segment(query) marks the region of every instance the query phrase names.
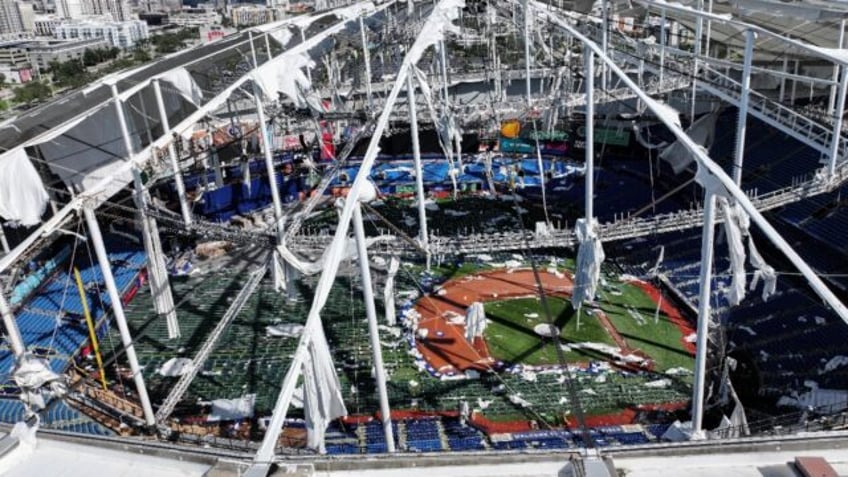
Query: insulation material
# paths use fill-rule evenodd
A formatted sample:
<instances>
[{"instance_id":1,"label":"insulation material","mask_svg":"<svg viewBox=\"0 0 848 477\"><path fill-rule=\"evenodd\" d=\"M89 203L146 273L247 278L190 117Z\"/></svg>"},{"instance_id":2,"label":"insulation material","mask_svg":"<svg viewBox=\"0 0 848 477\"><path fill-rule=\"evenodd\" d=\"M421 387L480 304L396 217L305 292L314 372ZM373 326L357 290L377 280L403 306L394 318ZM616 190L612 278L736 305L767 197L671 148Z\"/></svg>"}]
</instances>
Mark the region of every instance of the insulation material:
<instances>
[{"instance_id":1,"label":"insulation material","mask_svg":"<svg viewBox=\"0 0 848 477\"><path fill-rule=\"evenodd\" d=\"M746 296L745 250L742 228L747 232L747 227L739 222L747 221L748 217L738 205L731 205L725 197L719 197L718 201L725 215L724 227L731 263L730 268L732 280L727 297L731 306L737 306Z\"/></svg>"},{"instance_id":2,"label":"insulation material","mask_svg":"<svg viewBox=\"0 0 848 477\"><path fill-rule=\"evenodd\" d=\"M157 371L157 373L163 376L170 377L181 376L192 371L193 367L192 360L187 358L171 358L163 364Z\"/></svg>"},{"instance_id":3,"label":"insulation material","mask_svg":"<svg viewBox=\"0 0 848 477\"><path fill-rule=\"evenodd\" d=\"M749 287L751 291L755 290L760 280L763 280L762 300L767 301L776 291L777 276L774 268L768 265L759 253L753 241L753 237L749 235L748 240L749 258L751 265L756 269Z\"/></svg>"},{"instance_id":4,"label":"insulation material","mask_svg":"<svg viewBox=\"0 0 848 477\"><path fill-rule=\"evenodd\" d=\"M62 377L51 370L47 361L43 359L26 355L20 357L13 373L14 382L21 390L20 398L29 411L37 411L45 408L48 400L54 397L59 397L65 394L66 387Z\"/></svg>"},{"instance_id":5,"label":"insulation material","mask_svg":"<svg viewBox=\"0 0 848 477\"><path fill-rule=\"evenodd\" d=\"M202 105L203 94L201 89L187 70L183 67L179 67L171 70L160 76L161 80L169 83L188 101L197 106Z\"/></svg>"},{"instance_id":6,"label":"insulation material","mask_svg":"<svg viewBox=\"0 0 848 477\"><path fill-rule=\"evenodd\" d=\"M348 415L342 398L340 385L323 329L320 325L314 327L311 333L308 348L308 353L304 361L303 369L304 403L304 416L306 421L307 435L307 446L324 454L324 438L327 426L331 420Z\"/></svg>"},{"instance_id":7,"label":"insulation material","mask_svg":"<svg viewBox=\"0 0 848 477\"><path fill-rule=\"evenodd\" d=\"M697 144L707 149L711 148L715 135L715 130L719 112L716 111L703 116L693 123L686 131L687 135ZM676 175L686 169L695 159L685 146L678 140L673 143L661 152L659 157L667 162L672 168Z\"/></svg>"},{"instance_id":8,"label":"insulation material","mask_svg":"<svg viewBox=\"0 0 848 477\"><path fill-rule=\"evenodd\" d=\"M28 157L22 146L0 156L0 218L4 219L12 225L32 226L39 223L49 201L49 197L38 173Z\"/></svg>"},{"instance_id":9,"label":"insulation material","mask_svg":"<svg viewBox=\"0 0 848 477\"><path fill-rule=\"evenodd\" d=\"M389 262L387 273L386 283L384 289L384 293L385 313L386 321L389 326L395 326L397 321L396 316L394 289L394 281L400 265L400 259L396 256L391 256Z\"/></svg>"},{"instance_id":10,"label":"insulation material","mask_svg":"<svg viewBox=\"0 0 848 477\"><path fill-rule=\"evenodd\" d=\"M213 422L239 420L253 417L256 395L250 394L234 399L216 399L211 402L211 411L207 418L207 422Z\"/></svg>"},{"instance_id":11,"label":"insulation material","mask_svg":"<svg viewBox=\"0 0 848 477\"><path fill-rule=\"evenodd\" d=\"M466 339L469 343L473 343L475 337L482 337L486 328L487 322L484 307L481 302L473 302L467 309L465 322L466 324Z\"/></svg>"},{"instance_id":12,"label":"insulation material","mask_svg":"<svg viewBox=\"0 0 848 477\"><path fill-rule=\"evenodd\" d=\"M596 219L591 219L591 223L584 218L576 221L575 227L579 245L578 250L575 279L571 301L574 308L578 309L584 301L590 301L594 300L600 276L601 265L605 258L601 242L596 232L597 223Z\"/></svg>"}]
</instances>

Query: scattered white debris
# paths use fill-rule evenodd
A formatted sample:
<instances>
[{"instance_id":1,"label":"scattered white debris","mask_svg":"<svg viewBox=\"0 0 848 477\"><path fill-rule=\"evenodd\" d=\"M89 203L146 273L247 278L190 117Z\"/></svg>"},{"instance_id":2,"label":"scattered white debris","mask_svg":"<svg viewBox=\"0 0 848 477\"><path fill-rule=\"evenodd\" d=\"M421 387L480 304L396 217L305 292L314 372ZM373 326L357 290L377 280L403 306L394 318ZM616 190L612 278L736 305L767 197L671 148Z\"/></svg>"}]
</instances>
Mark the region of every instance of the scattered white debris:
<instances>
[{"instance_id":1,"label":"scattered white debris","mask_svg":"<svg viewBox=\"0 0 848 477\"><path fill-rule=\"evenodd\" d=\"M832 371L840 367L844 366L848 366L848 356L841 355L837 355L829 360L825 365L823 370L820 374Z\"/></svg>"},{"instance_id":2,"label":"scattered white debris","mask_svg":"<svg viewBox=\"0 0 848 477\"><path fill-rule=\"evenodd\" d=\"M526 313L525 312L524 317L529 318L538 318L539 316L539 314L537 313Z\"/></svg>"},{"instance_id":3,"label":"scattered white debris","mask_svg":"<svg viewBox=\"0 0 848 477\"><path fill-rule=\"evenodd\" d=\"M594 389L590 388L585 388L581 389L581 392L588 395L596 395L598 394Z\"/></svg>"},{"instance_id":4,"label":"scattered white debris","mask_svg":"<svg viewBox=\"0 0 848 477\"><path fill-rule=\"evenodd\" d=\"M507 397L512 403L516 405L524 408L533 406L532 404L521 397L520 393L516 394L512 394Z\"/></svg>"},{"instance_id":5,"label":"scattered white debris","mask_svg":"<svg viewBox=\"0 0 848 477\"><path fill-rule=\"evenodd\" d=\"M439 296L444 296L448 293L446 289L441 288L437 290L436 293Z\"/></svg>"},{"instance_id":6,"label":"scattered white debris","mask_svg":"<svg viewBox=\"0 0 848 477\"><path fill-rule=\"evenodd\" d=\"M300 324L288 323L283 323L266 327L266 336L273 337L297 337L303 332L304 326Z\"/></svg>"},{"instance_id":7,"label":"scattered white debris","mask_svg":"<svg viewBox=\"0 0 848 477\"><path fill-rule=\"evenodd\" d=\"M816 316L814 318L816 324L819 325L825 325L827 324L827 320L824 317Z\"/></svg>"},{"instance_id":8,"label":"scattered white debris","mask_svg":"<svg viewBox=\"0 0 848 477\"><path fill-rule=\"evenodd\" d=\"M644 383L644 387L659 388L668 388L671 384L671 380L667 378L662 378L664 379L660 379Z\"/></svg>"},{"instance_id":9,"label":"scattered white debris","mask_svg":"<svg viewBox=\"0 0 848 477\"><path fill-rule=\"evenodd\" d=\"M451 209L448 209L443 212L447 215L455 217L460 217L468 215L471 212L465 211L459 211Z\"/></svg>"},{"instance_id":10,"label":"scattered white debris","mask_svg":"<svg viewBox=\"0 0 848 477\"><path fill-rule=\"evenodd\" d=\"M172 358L162 364L162 365L157 371L157 373L163 376L170 377L181 376L188 373L193 369L192 360L187 358Z\"/></svg>"},{"instance_id":11,"label":"scattered white debris","mask_svg":"<svg viewBox=\"0 0 848 477\"><path fill-rule=\"evenodd\" d=\"M685 337L685 341L689 343L695 343L697 340L697 334L695 333L691 333Z\"/></svg>"},{"instance_id":12,"label":"scattered white debris","mask_svg":"<svg viewBox=\"0 0 848 477\"><path fill-rule=\"evenodd\" d=\"M477 407L482 410L486 409L490 406L493 401L494 400L482 400L482 398L478 397L477 400Z\"/></svg>"},{"instance_id":13,"label":"scattered white debris","mask_svg":"<svg viewBox=\"0 0 848 477\"><path fill-rule=\"evenodd\" d=\"M757 334L754 330L747 326L743 326L745 325L741 326L738 326L738 328L749 333L749 335L753 336L757 336Z\"/></svg>"},{"instance_id":14,"label":"scattered white debris","mask_svg":"<svg viewBox=\"0 0 848 477\"><path fill-rule=\"evenodd\" d=\"M674 367L674 368L667 369L666 374L671 375L689 375L693 374L692 371L686 368L680 367Z\"/></svg>"}]
</instances>

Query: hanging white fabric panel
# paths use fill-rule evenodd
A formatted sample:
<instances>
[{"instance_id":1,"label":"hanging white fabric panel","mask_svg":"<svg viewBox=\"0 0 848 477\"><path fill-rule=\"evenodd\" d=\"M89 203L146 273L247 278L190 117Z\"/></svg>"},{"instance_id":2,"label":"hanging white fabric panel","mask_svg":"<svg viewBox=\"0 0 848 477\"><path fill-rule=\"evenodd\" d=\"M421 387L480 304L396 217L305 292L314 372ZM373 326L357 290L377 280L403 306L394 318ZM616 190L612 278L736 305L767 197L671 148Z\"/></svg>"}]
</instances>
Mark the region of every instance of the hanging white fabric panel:
<instances>
[{"instance_id":1,"label":"hanging white fabric panel","mask_svg":"<svg viewBox=\"0 0 848 477\"><path fill-rule=\"evenodd\" d=\"M590 301L594 300L600 276L601 265L605 258L601 242L596 232L597 222L594 218L590 224L584 217L576 221L575 227L579 245L578 250L575 279L571 301L574 308L579 308L584 301Z\"/></svg>"},{"instance_id":2,"label":"hanging white fabric panel","mask_svg":"<svg viewBox=\"0 0 848 477\"><path fill-rule=\"evenodd\" d=\"M342 397L339 382L323 329L320 324L312 329L308 349L308 353L303 365L304 395L304 416L306 421L307 435L307 447L324 453L324 438L327 425L334 419L348 415Z\"/></svg>"},{"instance_id":3,"label":"hanging white fabric panel","mask_svg":"<svg viewBox=\"0 0 848 477\"><path fill-rule=\"evenodd\" d=\"M479 302L473 302L468 308L466 314L466 339L469 343L473 343L475 337L482 337L487 325L486 317L483 303Z\"/></svg>"},{"instance_id":4,"label":"hanging white fabric panel","mask_svg":"<svg viewBox=\"0 0 848 477\"><path fill-rule=\"evenodd\" d=\"M319 99L310 94L311 84L303 68L315 68L315 62L305 53L298 54L284 54L265 63L256 70L253 75L254 80L268 100L276 100L280 92L292 100L296 106L300 108L308 106L315 108L319 111L323 109Z\"/></svg>"},{"instance_id":5,"label":"hanging white fabric panel","mask_svg":"<svg viewBox=\"0 0 848 477\"><path fill-rule=\"evenodd\" d=\"M708 150L714 140L716 123L720 112L716 111L703 116L693 123L686 131L687 135L697 144ZM673 143L661 152L659 157L669 163L676 174L681 172L687 168L694 160L694 158L679 140Z\"/></svg>"},{"instance_id":6,"label":"hanging white fabric panel","mask_svg":"<svg viewBox=\"0 0 848 477\"><path fill-rule=\"evenodd\" d=\"M49 198L41 179L22 146L0 156L0 216L12 225L32 226L38 224L49 201Z\"/></svg>"},{"instance_id":7,"label":"hanging white fabric panel","mask_svg":"<svg viewBox=\"0 0 848 477\"><path fill-rule=\"evenodd\" d=\"M394 291L394 281L400 265L400 260L395 256L391 256L388 265L386 283L384 289L384 293L385 315L387 324L390 326L396 325L396 313Z\"/></svg>"},{"instance_id":8,"label":"hanging white fabric panel","mask_svg":"<svg viewBox=\"0 0 848 477\"><path fill-rule=\"evenodd\" d=\"M730 256L732 281L728 292L728 300L731 306L738 305L745 297L746 293L745 254L745 250L742 233L740 225L740 221L748 219L746 214L737 206L731 206L726 197L719 197L718 199L720 206L724 212L725 218L724 227Z\"/></svg>"},{"instance_id":9,"label":"hanging white fabric panel","mask_svg":"<svg viewBox=\"0 0 848 477\"><path fill-rule=\"evenodd\" d=\"M748 239L749 257L750 263L755 269L749 290L754 291L761 278L763 281L762 300L767 301L776 291L777 276L773 267L769 266L761 256L754 244L753 237L749 235Z\"/></svg>"},{"instance_id":10,"label":"hanging white fabric panel","mask_svg":"<svg viewBox=\"0 0 848 477\"><path fill-rule=\"evenodd\" d=\"M171 70L161 76L161 80L168 82L187 100L196 106L202 105L203 94L202 91L188 71L184 67L179 67Z\"/></svg>"}]
</instances>

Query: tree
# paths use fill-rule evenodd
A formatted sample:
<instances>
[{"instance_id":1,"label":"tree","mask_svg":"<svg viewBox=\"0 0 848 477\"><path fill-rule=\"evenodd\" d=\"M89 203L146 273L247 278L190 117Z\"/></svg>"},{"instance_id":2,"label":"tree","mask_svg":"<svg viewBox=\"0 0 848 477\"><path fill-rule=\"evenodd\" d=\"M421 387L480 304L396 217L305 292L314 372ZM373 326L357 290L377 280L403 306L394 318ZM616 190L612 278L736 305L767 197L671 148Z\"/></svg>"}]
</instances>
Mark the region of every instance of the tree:
<instances>
[{"instance_id":1,"label":"tree","mask_svg":"<svg viewBox=\"0 0 848 477\"><path fill-rule=\"evenodd\" d=\"M133 60L139 63L143 63L147 62L151 60L151 56L149 52L144 48L136 48L133 53Z\"/></svg>"},{"instance_id":2,"label":"tree","mask_svg":"<svg viewBox=\"0 0 848 477\"><path fill-rule=\"evenodd\" d=\"M40 81L32 81L22 86L15 89L14 92L14 101L20 103L30 103L34 101L40 101L49 98L52 94L51 88L46 84Z\"/></svg>"},{"instance_id":3,"label":"tree","mask_svg":"<svg viewBox=\"0 0 848 477\"><path fill-rule=\"evenodd\" d=\"M102 61L101 56L99 53L99 50L97 51L86 48L83 53L82 61L85 66L93 66L97 64Z\"/></svg>"}]
</instances>

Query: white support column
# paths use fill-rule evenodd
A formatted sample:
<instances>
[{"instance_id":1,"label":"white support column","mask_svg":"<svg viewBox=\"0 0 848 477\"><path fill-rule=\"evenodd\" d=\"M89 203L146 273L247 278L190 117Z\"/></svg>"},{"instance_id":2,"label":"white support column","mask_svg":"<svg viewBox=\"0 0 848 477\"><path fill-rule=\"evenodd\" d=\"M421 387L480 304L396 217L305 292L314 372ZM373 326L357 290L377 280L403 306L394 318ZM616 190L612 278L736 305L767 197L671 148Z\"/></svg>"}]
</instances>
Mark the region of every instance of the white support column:
<instances>
[{"instance_id":1,"label":"white support column","mask_svg":"<svg viewBox=\"0 0 848 477\"><path fill-rule=\"evenodd\" d=\"M217 152L214 146L213 129L207 125L206 151L212 165L215 179L216 188L220 188L224 186L224 181L223 172Z\"/></svg>"},{"instance_id":2,"label":"white support column","mask_svg":"<svg viewBox=\"0 0 848 477\"><path fill-rule=\"evenodd\" d=\"M732 176L736 185L741 185L746 131L746 127L748 111L751 74L754 43L757 36L755 32L749 29L745 31L746 37L745 52L742 76L741 81L741 94L738 112L734 160L734 166Z\"/></svg>"},{"instance_id":3,"label":"white support column","mask_svg":"<svg viewBox=\"0 0 848 477\"><path fill-rule=\"evenodd\" d=\"M846 89L848 89L848 67L842 65L842 77L839 86L836 107L836 115L834 119L833 135L831 139L830 154L828 165L828 173L829 177L834 177L837 161L839 158L840 145L844 119L843 120L846 97Z\"/></svg>"},{"instance_id":4,"label":"white support column","mask_svg":"<svg viewBox=\"0 0 848 477\"><path fill-rule=\"evenodd\" d=\"M449 86L446 47L444 40L439 42L440 60L440 64L442 73L443 93L444 100L446 109L448 108L449 100Z\"/></svg>"},{"instance_id":5,"label":"white support column","mask_svg":"<svg viewBox=\"0 0 848 477\"><path fill-rule=\"evenodd\" d=\"M832 74L832 79L833 83L830 88L830 93L828 103L828 116L833 116L836 108L837 92L837 82L839 78L839 65L834 64ZM843 48L844 46L846 19L843 18L840 23L840 29L837 48Z\"/></svg>"},{"instance_id":6,"label":"white support column","mask_svg":"<svg viewBox=\"0 0 848 477\"><path fill-rule=\"evenodd\" d=\"M703 50L704 56L709 57L710 55L710 46L711 34L712 20L707 18L706 28L705 43ZM713 10L713 0L708 0L708 13L712 14Z\"/></svg>"},{"instance_id":7,"label":"white support column","mask_svg":"<svg viewBox=\"0 0 848 477\"><path fill-rule=\"evenodd\" d=\"M182 215L186 227L192 226L192 218L186 196L186 192L179 165L175 146L173 141L168 142L168 152L170 163L174 173L174 179L176 187ZM153 82L154 93L156 100L164 135L170 135L171 131L161 91L160 83L158 79L154 79Z\"/></svg>"},{"instance_id":8,"label":"white support column","mask_svg":"<svg viewBox=\"0 0 848 477\"><path fill-rule=\"evenodd\" d=\"M666 29L666 10L662 8L661 13L661 21L660 62L659 81L662 85L664 74L665 55L667 30Z\"/></svg>"},{"instance_id":9,"label":"white support column","mask_svg":"<svg viewBox=\"0 0 848 477\"><path fill-rule=\"evenodd\" d=\"M423 172L418 133L417 113L415 95L415 87L413 81L412 74L408 74L406 79L407 85L407 97L409 108L410 130L416 179L416 188L419 216L419 241L426 252L426 266L429 271L430 268L429 237L427 228L427 224L423 178Z\"/></svg>"},{"instance_id":10,"label":"white support column","mask_svg":"<svg viewBox=\"0 0 848 477\"><path fill-rule=\"evenodd\" d=\"M361 207L358 203L353 210L353 221L363 292L371 346L375 370L375 377L379 399L382 422L388 453L394 453L396 449L393 434L390 410L387 393L385 373L379 336L377 319L372 286Z\"/></svg>"},{"instance_id":11,"label":"white support column","mask_svg":"<svg viewBox=\"0 0 848 477\"><path fill-rule=\"evenodd\" d=\"M786 80L786 76L781 76L780 82L779 97L779 103L783 103L785 98ZM782 68L782 72L788 73L788 57L784 56Z\"/></svg>"},{"instance_id":12,"label":"white support column","mask_svg":"<svg viewBox=\"0 0 848 477\"><path fill-rule=\"evenodd\" d=\"M369 109L373 109L372 96L372 87L371 83L372 79L372 75L370 61L370 54L368 46L366 32L363 17L360 15L359 22L360 31L363 53L363 57L365 65L365 73L366 79L365 83L366 89L367 102Z\"/></svg>"},{"instance_id":13,"label":"white support column","mask_svg":"<svg viewBox=\"0 0 848 477\"><path fill-rule=\"evenodd\" d=\"M603 54L607 56L608 50L608 41L609 19L609 15L608 0L602 0L602 29L601 46ZM601 65L602 87L605 92L608 88L608 70L604 64Z\"/></svg>"},{"instance_id":14,"label":"white support column","mask_svg":"<svg viewBox=\"0 0 848 477\"><path fill-rule=\"evenodd\" d=\"M19 358L25 354L26 350L24 342L21 335L14 316L9 305L1 291L0 292L0 312L6 332L6 336L16 358Z\"/></svg>"},{"instance_id":15,"label":"white support column","mask_svg":"<svg viewBox=\"0 0 848 477\"><path fill-rule=\"evenodd\" d=\"M532 106L531 91L531 79L530 72L531 66L530 47L531 37L530 33L531 23L530 25L531 16L528 4L530 0L523 0L524 26L524 42L525 64L526 99L528 108ZM606 5L606 0L604 0L604 5Z\"/></svg>"},{"instance_id":16,"label":"white support column","mask_svg":"<svg viewBox=\"0 0 848 477\"><path fill-rule=\"evenodd\" d=\"M89 236L97 257L111 304L113 312L125 350L144 415L144 420L149 427L155 425L155 418L135 351L133 341L125 318L123 306L112 272L100 229L93 211L84 206L83 213L89 232Z\"/></svg>"},{"instance_id":17,"label":"white support column","mask_svg":"<svg viewBox=\"0 0 848 477\"><path fill-rule=\"evenodd\" d=\"M584 47L585 97L586 95L585 140L585 218L590 221L593 217L593 189L594 139L594 55L591 49Z\"/></svg>"},{"instance_id":18,"label":"white support column","mask_svg":"<svg viewBox=\"0 0 848 477\"><path fill-rule=\"evenodd\" d=\"M281 202L273 163L272 144L271 137L267 129L267 124L261 97L261 92L256 81L253 81L253 93L256 111L259 124L259 131L262 137L262 145L274 210L275 224L275 232L279 243L282 239L283 235L283 218ZM250 38L251 50L254 68L258 68L258 64L256 58L255 49L253 45L252 32L249 32ZM301 30L302 40L303 38L303 31Z\"/></svg>"},{"instance_id":19,"label":"white support column","mask_svg":"<svg viewBox=\"0 0 848 477\"><path fill-rule=\"evenodd\" d=\"M8 241L1 223L0 224L0 248L2 248L3 253L9 253L10 251L10 247Z\"/></svg>"},{"instance_id":20,"label":"white support column","mask_svg":"<svg viewBox=\"0 0 848 477\"><path fill-rule=\"evenodd\" d=\"M793 78L792 85L790 103L793 107L795 104L796 93L798 80ZM799 70L799 65L800 61L796 59L794 63L794 75L797 77Z\"/></svg>"},{"instance_id":21,"label":"white support column","mask_svg":"<svg viewBox=\"0 0 848 477\"><path fill-rule=\"evenodd\" d=\"M271 141L267 129L266 119L258 87L254 86L254 97L257 111L258 119L260 123L259 131L262 135L262 144L267 173L273 202L276 226L275 229L279 241L283 234L283 218L281 202L273 162L273 155L271 149Z\"/></svg>"},{"instance_id":22,"label":"white support column","mask_svg":"<svg viewBox=\"0 0 848 477\"><path fill-rule=\"evenodd\" d=\"M692 428L694 435L702 432L707 351L711 309L710 305L715 219L716 196L708 190L705 195L704 220L702 239L699 304L697 330L695 370L692 404Z\"/></svg>"},{"instance_id":23,"label":"white support column","mask_svg":"<svg viewBox=\"0 0 848 477\"><path fill-rule=\"evenodd\" d=\"M269 60L273 57L272 54L269 37L270 35L266 32L264 35L265 45L266 49L266 53Z\"/></svg>"},{"instance_id":24,"label":"white support column","mask_svg":"<svg viewBox=\"0 0 848 477\"><path fill-rule=\"evenodd\" d=\"M135 190L135 203L138 210L140 220L144 246L148 257L148 268L154 305L157 313L165 316L169 333L169 338L175 338L180 336L176 313L160 244L159 248L158 229L155 219L149 216L147 212L147 199L140 172L137 168L133 168L133 174ZM118 95L117 84L111 84L111 90L120 129L128 160L132 161L134 154L123 105Z\"/></svg>"},{"instance_id":25,"label":"white support column","mask_svg":"<svg viewBox=\"0 0 848 477\"><path fill-rule=\"evenodd\" d=\"M690 123L695 121L695 115L697 92L697 83L696 79L698 74L698 68L699 58L702 52L703 17L698 14L696 21L696 28L694 42L694 48L693 63L691 93ZM703 0L697 0L697 10L702 13L703 10Z\"/></svg>"}]
</instances>

